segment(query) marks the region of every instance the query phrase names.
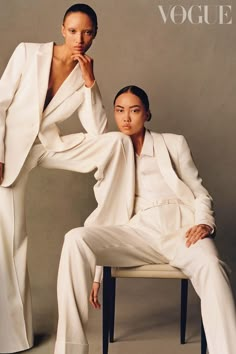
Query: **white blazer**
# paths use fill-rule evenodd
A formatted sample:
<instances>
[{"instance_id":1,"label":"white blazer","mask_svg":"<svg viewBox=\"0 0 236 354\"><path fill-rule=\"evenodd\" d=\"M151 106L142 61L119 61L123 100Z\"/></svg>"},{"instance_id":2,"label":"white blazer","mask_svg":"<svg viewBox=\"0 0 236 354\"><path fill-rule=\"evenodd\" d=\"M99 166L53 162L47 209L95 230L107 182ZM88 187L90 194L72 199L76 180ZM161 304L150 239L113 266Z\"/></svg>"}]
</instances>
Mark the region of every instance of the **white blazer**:
<instances>
[{"instance_id":1,"label":"white blazer","mask_svg":"<svg viewBox=\"0 0 236 354\"><path fill-rule=\"evenodd\" d=\"M100 93L96 82L92 88L85 88L79 65L78 63L61 86L49 104L43 112L43 109L47 91L53 51L53 42L44 44L26 43L22 43L18 45L9 61L0 81L0 161L5 163L4 180L1 186L8 186L12 184L18 175L31 148L37 135L46 149L53 151L63 151L69 149L78 144L84 139L84 133L72 134L64 140L60 133L56 123L64 120L71 116L73 112L78 109L78 113L82 124L88 133L95 135L102 133L106 130L107 120L102 104Z\"/></svg>"},{"instance_id":2,"label":"white blazer","mask_svg":"<svg viewBox=\"0 0 236 354\"><path fill-rule=\"evenodd\" d=\"M184 137L180 135L170 134L160 134L151 132L154 142L156 161L166 182L180 200L184 203L192 207L195 213L195 224L207 224L215 229L215 223L214 214L212 208L212 199L207 190L203 187L201 178L199 176L198 171L193 161L189 147ZM112 224L122 225L128 222L133 215L135 192L135 163L126 166L129 171L126 171L125 186L118 185L113 192L114 206L106 205L106 192L105 187L98 181L98 186L94 188L95 194L99 195L98 204L98 208L87 218L85 226L106 225L110 225L112 219ZM119 197L122 190L123 192L123 198Z\"/></svg>"},{"instance_id":3,"label":"white blazer","mask_svg":"<svg viewBox=\"0 0 236 354\"><path fill-rule=\"evenodd\" d=\"M154 146L156 161L165 180L176 196L184 203L192 207L195 214L195 224L206 224L215 229L215 221L212 206L212 199L207 190L203 187L202 182L192 158L190 150L184 137L180 135L170 134L160 134L151 132L154 142ZM98 206L85 222L85 226L125 225L132 218L134 211L135 189L135 166L132 149L130 149L132 156L127 157L127 161L134 162L126 165L125 178L123 178L123 184L114 187L112 191L98 179L98 181L94 188L95 197L98 203ZM103 267L97 265L94 281L102 282ZM112 193L113 201L112 205L107 203L108 197L108 193ZM131 139L126 137L130 142L132 145ZM100 174L102 177L102 170Z\"/></svg>"}]
</instances>

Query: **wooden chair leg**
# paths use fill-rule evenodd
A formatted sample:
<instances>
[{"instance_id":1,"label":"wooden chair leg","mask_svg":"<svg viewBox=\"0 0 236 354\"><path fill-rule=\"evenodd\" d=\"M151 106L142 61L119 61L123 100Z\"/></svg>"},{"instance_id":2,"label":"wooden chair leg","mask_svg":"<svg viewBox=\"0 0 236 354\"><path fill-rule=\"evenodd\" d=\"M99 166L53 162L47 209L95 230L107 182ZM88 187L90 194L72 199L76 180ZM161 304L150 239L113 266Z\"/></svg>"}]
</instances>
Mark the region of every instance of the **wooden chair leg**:
<instances>
[{"instance_id":1,"label":"wooden chair leg","mask_svg":"<svg viewBox=\"0 0 236 354\"><path fill-rule=\"evenodd\" d=\"M187 307L188 291L188 280L186 279L182 279L181 282L181 306L180 325L180 342L181 344L185 344L186 330L187 311Z\"/></svg>"},{"instance_id":2,"label":"wooden chair leg","mask_svg":"<svg viewBox=\"0 0 236 354\"><path fill-rule=\"evenodd\" d=\"M103 284L103 304L102 309L103 317L102 321L103 323L102 327L103 329L103 354L108 354L109 339L110 321L110 301L111 281L111 268L109 267L104 267Z\"/></svg>"},{"instance_id":3,"label":"wooden chair leg","mask_svg":"<svg viewBox=\"0 0 236 354\"><path fill-rule=\"evenodd\" d=\"M201 319L201 354L206 354L207 350L207 344L205 332L204 327Z\"/></svg>"},{"instance_id":4,"label":"wooden chair leg","mask_svg":"<svg viewBox=\"0 0 236 354\"><path fill-rule=\"evenodd\" d=\"M114 342L114 333L115 315L115 309L116 291L116 278L111 277L111 285L110 302L110 341L111 343Z\"/></svg>"}]
</instances>

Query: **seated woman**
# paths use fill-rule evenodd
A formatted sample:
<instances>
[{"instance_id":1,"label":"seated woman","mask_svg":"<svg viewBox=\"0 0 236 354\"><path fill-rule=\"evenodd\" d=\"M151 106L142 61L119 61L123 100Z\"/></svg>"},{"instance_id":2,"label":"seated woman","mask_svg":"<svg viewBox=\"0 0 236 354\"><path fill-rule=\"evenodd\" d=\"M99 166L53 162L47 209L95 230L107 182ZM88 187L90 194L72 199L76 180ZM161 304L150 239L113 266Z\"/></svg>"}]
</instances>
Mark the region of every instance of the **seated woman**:
<instances>
[{"instance_id":1,"label":"seated woman","mask_svg":"<svg viewBox=\"0 0 236 354\"><path fill-rule=\"evenodd\" d=\"M234 302L226 270L226 265L220 260L212 237L215 227L211 197L203 186L197 170L193 162L189 148L184 137L172 134L159 134L148 131L143 124L151 118L148 97L143 90L135 86L128 86L119 91L114 100L114 113L116 122L120 131L131 138L135 154L135 163L131 166L127 164L125 169L131 169L130 173L123 172L130 176L135 171L133 183L130 183L127 199L134 201L133 215L122 225L103 226L97 225L73 229L66 235L59 268L58 287L59 321L55 353L87 354L89 350L86 335L86 326L88 318L88 300L90 295L90 301L95 308L101 307L97 298L99 283L94 283L90 292L96 264L101 265L123 267L157 263L168 263L180 269L190 278L194 288L201 299L201 311L210 354L235 354L236 319Z\"/></svg>"}]
</instances>

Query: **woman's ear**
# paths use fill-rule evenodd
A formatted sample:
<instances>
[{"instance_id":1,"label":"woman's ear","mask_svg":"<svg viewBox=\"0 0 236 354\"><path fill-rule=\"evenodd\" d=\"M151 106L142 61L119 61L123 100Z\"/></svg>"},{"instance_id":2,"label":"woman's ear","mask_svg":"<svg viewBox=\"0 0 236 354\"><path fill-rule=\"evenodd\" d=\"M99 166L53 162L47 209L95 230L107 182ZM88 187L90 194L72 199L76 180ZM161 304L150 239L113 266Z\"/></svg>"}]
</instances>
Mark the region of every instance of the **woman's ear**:
<instances>
[{"instance_id":1,"label":"woman's ear","mask_svg":"<svg viewBox=\"0 0 236 354\"><path fill-rule=\"evenodd\" d=\"M63 37L65 37L65 28L63 24L61 26L61 32Z\"/></svg>"},{"instance_id":2,"label":"woman's ear","mask_svg":"<svg viewBox=\"0 0 236 354\"><path fill-rule=\"evenodd\" d=\"M150 121L152 116L152 115L149 109L147 112L147 119L145 120Z\"/></svg>"}]
</instances>

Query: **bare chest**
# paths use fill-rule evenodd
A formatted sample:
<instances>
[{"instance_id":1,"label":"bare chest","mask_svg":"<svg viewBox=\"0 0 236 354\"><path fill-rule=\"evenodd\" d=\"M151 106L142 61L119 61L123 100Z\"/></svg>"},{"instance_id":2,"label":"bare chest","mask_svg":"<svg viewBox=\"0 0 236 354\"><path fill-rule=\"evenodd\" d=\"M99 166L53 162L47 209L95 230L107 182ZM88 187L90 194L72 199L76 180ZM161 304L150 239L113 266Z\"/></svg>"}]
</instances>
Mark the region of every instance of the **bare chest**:
<instances>
[{"instance_id":1,"label":"bare chest","mask_svg":"<svg viewBox=\"0 0 236 354\"><path fill-rule=\"evenodd\" d=\"M72 71L74 67L69 66L62 63L58 63L57 61L53 60L51 65L47 92L45 100L44 109L45 111L45 109L56 94L59 89L70 74Z\"/></svg>"}]
</instances>

